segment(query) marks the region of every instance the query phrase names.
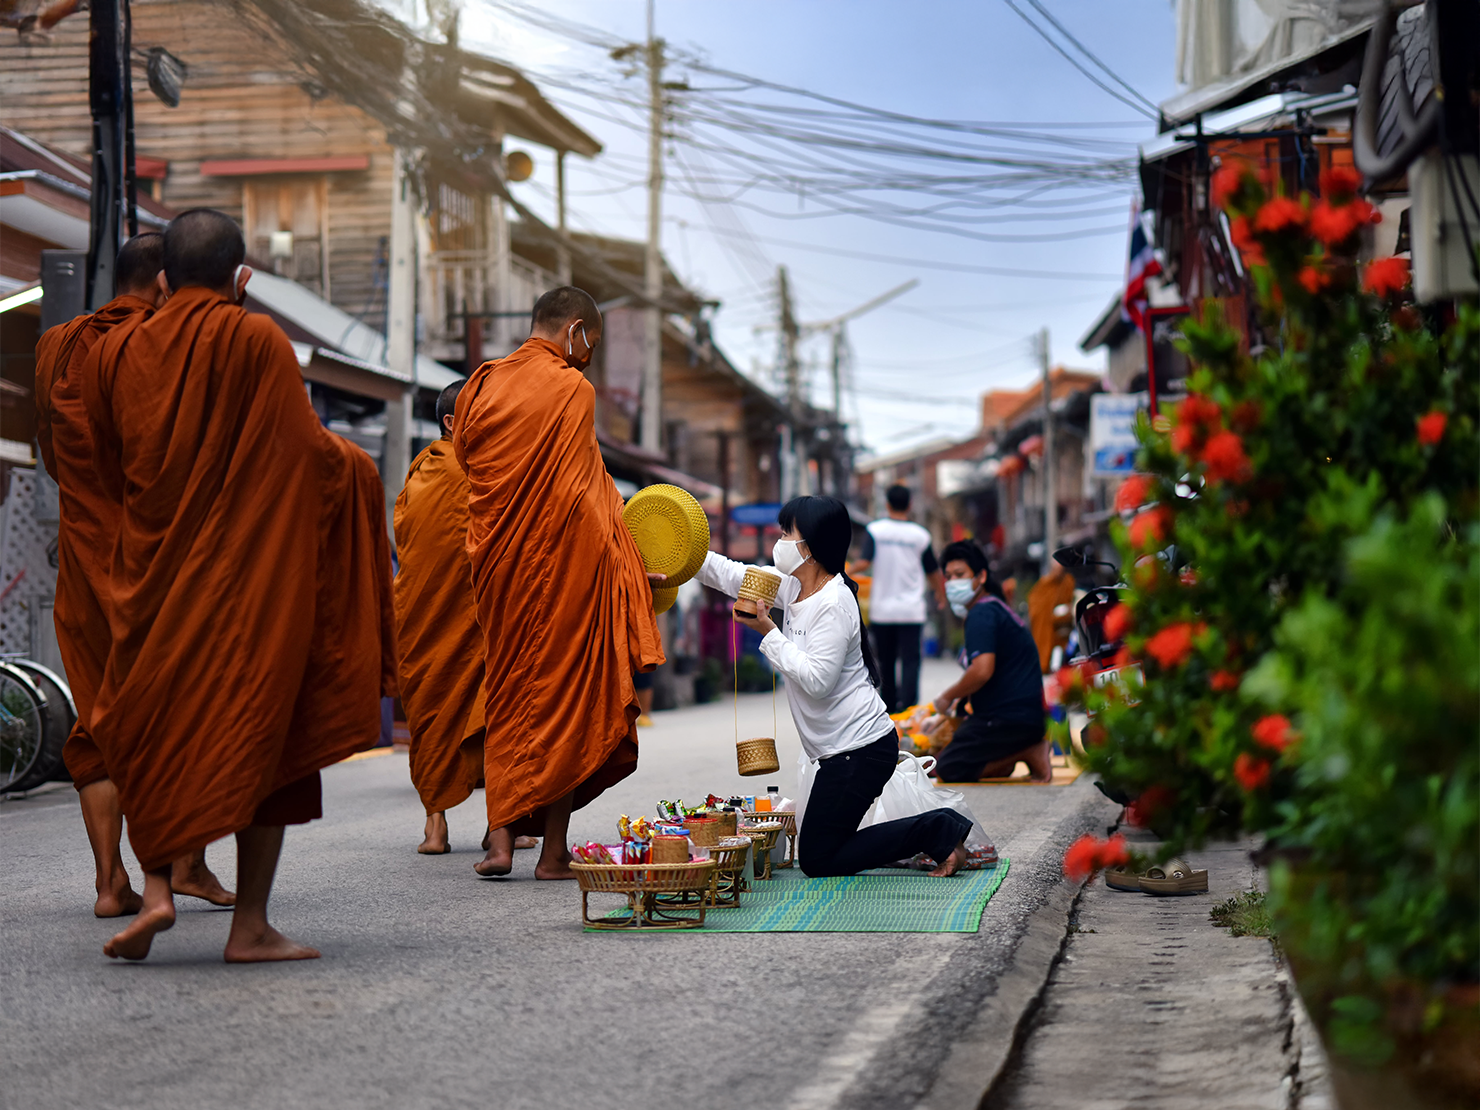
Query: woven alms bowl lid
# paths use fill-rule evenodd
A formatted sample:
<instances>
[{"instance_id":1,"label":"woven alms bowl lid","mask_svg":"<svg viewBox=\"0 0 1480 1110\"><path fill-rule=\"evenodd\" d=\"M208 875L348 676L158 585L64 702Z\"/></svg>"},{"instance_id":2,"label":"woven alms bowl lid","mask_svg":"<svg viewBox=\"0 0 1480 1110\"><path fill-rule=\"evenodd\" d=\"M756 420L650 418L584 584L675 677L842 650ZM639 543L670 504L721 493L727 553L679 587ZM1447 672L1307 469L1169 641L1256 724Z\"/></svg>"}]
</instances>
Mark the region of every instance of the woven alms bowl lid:
<instances>
[{"instance_id":1,"label":"woven alms bowl lid","mask_svg":"<svg viewBox=\"0 0 1480 1110\"><path fill-rule=\"evenodd\" d=\"M672 589L691 579L699 570L709 549L710 535L707 517L695 498L677 486L659 484L643 488L628 501L623 513L624 522L633 536L647 571L666 575L668 580L659 588Z\"/></svg>"},{"instance_id":2,"label":"woven alms bowl lid","mask_svg":"<svg viewBox=\"0 0 1480 1110\"><path fill-rule=\"evenodd\" d=\"M659 614L666 612L675 604L678 593L678 587L669 588L657 587L652 589L654 608L654 613Z\"/></svg>"}]
</instances>

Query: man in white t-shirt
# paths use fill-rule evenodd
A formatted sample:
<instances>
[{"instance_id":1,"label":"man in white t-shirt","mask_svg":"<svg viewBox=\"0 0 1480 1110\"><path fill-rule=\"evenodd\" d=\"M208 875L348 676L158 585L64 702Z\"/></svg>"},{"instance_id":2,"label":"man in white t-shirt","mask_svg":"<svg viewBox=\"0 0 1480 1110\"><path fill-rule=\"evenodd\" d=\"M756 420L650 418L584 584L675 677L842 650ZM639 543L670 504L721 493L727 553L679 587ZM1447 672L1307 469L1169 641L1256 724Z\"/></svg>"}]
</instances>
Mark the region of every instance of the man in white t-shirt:
<instances>
[{"instance_id":1,"label":"man in white t-shirt","mask_svg":"<svg viewBox=\"0 0 1480 1110\"><path fill-rule=\"evenodd\" d=\"M942 609L945 605L943 578L932 550L929 531L909 519L911 492L905 485L894 485L886 491L887 517L868 524L861 548L861 558L854 568L854 574L868 570L873 577L869 597L871 631L881 675L880 693L892 714L917 704L922 628L926 614L925 589L928 580Z\"/></svg>"}]
</instances>

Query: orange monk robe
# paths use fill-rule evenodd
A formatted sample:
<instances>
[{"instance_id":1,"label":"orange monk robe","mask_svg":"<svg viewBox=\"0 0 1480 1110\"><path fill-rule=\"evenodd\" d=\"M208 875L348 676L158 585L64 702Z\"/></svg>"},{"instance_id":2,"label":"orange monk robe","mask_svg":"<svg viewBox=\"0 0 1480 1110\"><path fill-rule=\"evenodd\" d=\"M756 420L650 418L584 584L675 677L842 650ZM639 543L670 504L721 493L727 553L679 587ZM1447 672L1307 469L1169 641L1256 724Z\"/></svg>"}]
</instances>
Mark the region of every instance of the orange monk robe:
<instances>
[{"instance_id":1,"label":"orange monk robe","mask_svg":"<svg viewBox=\"0 0 1480 1110\"><path fill-rule=\"evenodd\" d=\"M1075 589L1075 582L1072 575L1065 570L1039 578L1029 593L1028 605L1029 627L1040 657L1040 671L1048 673L1053 647L1067 644L1068 632L1067 623L1054 615L1054 611L1059 605L1073 604Z\"/></svg>"},{"instance_id":2,"label":"orange monk robe","mask_svg":"<svg viewBox=\"0 0 1480 1110\"><path fill-rule=\"evenodd\" d=\"M64 761L78 789L109 777L103 759L87 729L110 646L110 630L102 596L121 513L120 504L103 490L94 474L92 432L83 399L83 378L92 348L112 327L153 313L153 305L139 298L123 294L97 311L48 330L37 345L35 397L38 415L38 443L47 471L58 484L60 513L57 578L54 617L60 653L79 717L64 747Z\"/></svg>"},{"instance_id":3,"label":"orange monk robe","mask_svg":"<svg viewBox=\"0 0 1480 1110\"><path fill-rule=\"evenodd\" d=\"M119 325L94 348L95 368L85 377L99 479L121 500L122 517L110 564L108 598L113 640L90 726L119 792L132 846L143 868L153 869L246 826L298 823L320 815L318 770L377 742L381 695L395 689L390 560L382 488L374 463L361 450L324 430L309 403L291 345L277 325L201 288L177 291L153 316Z\"/></svg>"},{"instance_id":4,"label":"orange monk robe","mask_svg":"<svg viewBox=\"0 0 1480 1110\"><path fill-rule=\"evenodd\" d=\"M413 462L395 505L394 526L399 565L394 587L400 694L410 730L410 775L428 814L451 809L467 799L483 775L484 710L481 695L484 674L483 637L478 626L467 546L468 480L456 461L450 440L433 441Z\"/></svg>"},{"instance_id":5,"label":"orange monk robe","mask_svg":"<svg viewBox=\"0 0 1480 1110\"><path fill-rule=\"evenodd\" d=\"M542 808L574 790L573 806L581 807L636 769L638 703L632 678L664 661L650 590L639 553L622 520L623 502L601 459L594 426L595 389L581 373L565 364L555 343L531 338L508 357L479 367L458 398L453 442L470 484L468 544L479 620L486 644L485 673L485 782L490 827L537 835L544 831Z\"/></svg>"}]
</instances>

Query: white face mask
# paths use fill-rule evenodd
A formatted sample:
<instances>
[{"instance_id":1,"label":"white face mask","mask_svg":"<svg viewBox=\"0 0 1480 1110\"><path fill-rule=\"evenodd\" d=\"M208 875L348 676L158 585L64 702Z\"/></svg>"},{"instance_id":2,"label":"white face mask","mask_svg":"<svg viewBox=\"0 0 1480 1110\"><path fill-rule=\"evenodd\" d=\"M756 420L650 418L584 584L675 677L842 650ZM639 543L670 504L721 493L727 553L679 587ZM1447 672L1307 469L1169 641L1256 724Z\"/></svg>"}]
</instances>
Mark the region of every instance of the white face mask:
<instances>
[{"instance_id":1,"label":"white face mask","mask_svg":"<svg viewBox=\"0 0 1480 1110\"><path fill-rule=\"evenodd\" d=\"M778 539L773 546L773 561L776 568L785 574L791 575L805 563L809 557L803 557L799 550L799 541L784 539Z\"/></svg>"},{"instance_id":2,"label":"white face mask","mask_svg":"<svg viewBox=\"0 0 1480 1110\"><path fill-rule=\"evenodd\" d=\"M947 600L953 613L959 618L964 618L966 614L971 601L977 592L977 588L971 579L951 579L945 583L945 591Z\"/></svg>"}]
</instances>

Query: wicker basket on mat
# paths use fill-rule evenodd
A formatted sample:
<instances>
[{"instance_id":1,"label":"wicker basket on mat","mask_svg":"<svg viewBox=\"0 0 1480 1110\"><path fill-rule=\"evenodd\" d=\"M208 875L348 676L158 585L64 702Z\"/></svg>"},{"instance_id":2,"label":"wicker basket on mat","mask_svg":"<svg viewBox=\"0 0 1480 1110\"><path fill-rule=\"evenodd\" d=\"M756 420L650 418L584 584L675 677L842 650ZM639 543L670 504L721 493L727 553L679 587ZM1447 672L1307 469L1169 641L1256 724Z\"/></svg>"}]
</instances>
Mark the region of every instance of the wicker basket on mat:
<instances>
[{"instance_id":1,"label":"wicker basket on mat","mask_svg":"<svg viewBox=\"0 0 1480 1110\"><path fill-rule=\"evenodd\" d=\"M745 811L746 819L755 822L779 822L782 826L781 831L788 839L787 857L780 863L774 866L778 869L786 869L795 865L796 858L797 821L795 811Z\"/></svg>"},{"instance_id":2,"label":"wicker basket on mat","mask_svg":"<svg viewBox=\"0 0 1480 1110\"><path fill-rule=\"evenodd\" d=\"M575 861L569 864L577 878L582 900L582 924L589 928L601 929L651 928L656 929L677 929L702 927L706 906L703 895L714 889L717 867L713 861L697 861L667 864L627 865L591 864ZM588 899L591 893L624 895L627 899L627 914L616 920L590 917ZM683 896L691 892L696 893L697 917L667 914L661 906L662 897Z\"/></svg>"},{"instance_id":3,"label":"wicker basket on mat","mask_svg":"<svg viewBox=\"0 0 1480 1110\"><path fill-rule=\"evenodd\" d=\"M723 837L732 837L737 835L739 814L734 810L712 810L707 813L717 821L718 836Z\"/></svg>"},{"instance_id":4,"label":"wicker basket on mat","mask_svg":"<svg viewBox=\"0 0 1480 1110\"><path fill-rule=\"evenodd\" d=\"M708 847L714 845L718 841L720 834L718 821L712 817L690 817L685 820L684 824L694 845L700 847Z\"/></svg>"},{"instance_id":5,"label":"wicker basket on mat","mask_svg":"<svg viewBox=\"0 0 1480 1110\"><path fill-rule=\"evenodd\" d=\"M780 766L774 738L764 737L737 741L737 758L739 774L743 777L752 777L779 772Z\"/></svg>"},{"instance_id":6,"label":"wicker basket on mat","mask_svg":"<svg viewBox=\"0 0 1480 1110\"><path fill-rule=\"evenodd\" d=\"M656 864L686 863L689 859L689 838L685 836L659 834L654 836L652 840L651 863Z\"/></svg>"}]
</instances>

